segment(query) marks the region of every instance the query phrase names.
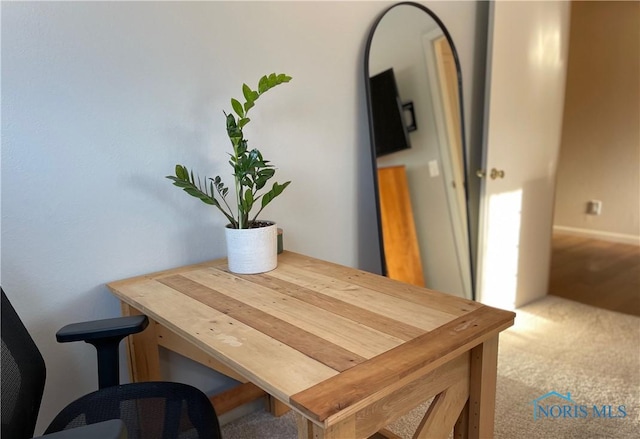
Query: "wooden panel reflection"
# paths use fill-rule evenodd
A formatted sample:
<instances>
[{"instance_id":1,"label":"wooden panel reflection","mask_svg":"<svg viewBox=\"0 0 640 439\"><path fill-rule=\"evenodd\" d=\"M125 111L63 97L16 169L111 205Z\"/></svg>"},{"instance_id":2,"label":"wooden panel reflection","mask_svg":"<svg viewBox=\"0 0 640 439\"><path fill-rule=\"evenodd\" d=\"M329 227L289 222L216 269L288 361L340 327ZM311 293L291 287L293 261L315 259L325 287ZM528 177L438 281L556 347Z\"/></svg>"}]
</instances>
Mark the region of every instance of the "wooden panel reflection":
<instances>
[{"instance_id":1,"label":"wooden panel reflection","mask_svg":"<svg viewBox=\"0 0 640 439\"><path fill-rule=\"evenodd\" d=\"M404 166L393 166L378 169L378 179L383 241L388 277L418 286L425 286L425 283L410 197L406 171Z\"/></svg>"}]
</instances>

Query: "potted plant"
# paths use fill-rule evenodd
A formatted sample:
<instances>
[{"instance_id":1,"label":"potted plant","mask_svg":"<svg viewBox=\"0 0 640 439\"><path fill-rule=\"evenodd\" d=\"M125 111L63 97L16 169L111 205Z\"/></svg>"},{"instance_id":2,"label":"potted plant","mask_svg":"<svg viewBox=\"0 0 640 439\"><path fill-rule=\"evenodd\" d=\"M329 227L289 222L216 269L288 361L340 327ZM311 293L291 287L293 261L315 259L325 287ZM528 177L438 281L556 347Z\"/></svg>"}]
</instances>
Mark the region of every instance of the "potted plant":
<instances>
[{"instance_id":1,"label":"potted plant","mask_svg":"<svg viewBox=\"0 0 640 439\"><path fill-rule=\"evenodd\" d=\"M259 80L257 90L253 90L244 83L242 89L245 102L232 98L231 103L233 111L228 114L223 111L226 121L226 130L232 146L229 162L233 170L235 201L235 211L226 200L229 190L220 177L201 179L181 164L175 166L175 176L167 176L175 186L182 188L185 192L218 209L229 222L225 229L229 270L236 273L251 274L269 271L277 267L277 227L274 221L258 220L258 216L269 203L283 192L291 181L281 184L274 182L269 190L265 185L275 174L275 167L266 160L258 149L249 149L243 130L250 121L248 114L260 96L276 86L290 81L291 77L285 74L272 74L264 76ZM253 209L258 208L254 216Z\"/></svg>"}]
</instances>

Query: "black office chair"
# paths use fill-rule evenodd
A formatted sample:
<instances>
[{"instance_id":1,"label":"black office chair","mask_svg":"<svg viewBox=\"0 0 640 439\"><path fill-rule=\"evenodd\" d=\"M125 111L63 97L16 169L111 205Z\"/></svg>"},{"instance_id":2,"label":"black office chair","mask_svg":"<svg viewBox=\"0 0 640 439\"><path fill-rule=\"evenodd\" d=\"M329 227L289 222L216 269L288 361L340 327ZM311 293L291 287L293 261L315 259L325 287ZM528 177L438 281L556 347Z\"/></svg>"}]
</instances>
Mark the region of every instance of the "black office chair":
<instances>
[{"instance_id":1,"label":"black office chair","mask_svg":"<svg viewBox=\"0 0 640 439\"><path fill-rule=\"evenodd\" d=\"M128 439L144 438L161 439L194 438L221 439L219 423L214 409L206 395L196 388L185 384L165 382L147 382L118 385L118 343L126 336L143 330L148 324L147 316L135 316L69 325L58 332L57 339L62 342L83 340L96 346L98 354L100 389L82 397L65 407L54 419L46 430L44 435L99 423L120 418L126 427ZM45 383L45 363L37 347L2 289L1 295L2 381L1 385L2 407L2 438L19 439L33 437Z\"/></svg>"}]
</instances>

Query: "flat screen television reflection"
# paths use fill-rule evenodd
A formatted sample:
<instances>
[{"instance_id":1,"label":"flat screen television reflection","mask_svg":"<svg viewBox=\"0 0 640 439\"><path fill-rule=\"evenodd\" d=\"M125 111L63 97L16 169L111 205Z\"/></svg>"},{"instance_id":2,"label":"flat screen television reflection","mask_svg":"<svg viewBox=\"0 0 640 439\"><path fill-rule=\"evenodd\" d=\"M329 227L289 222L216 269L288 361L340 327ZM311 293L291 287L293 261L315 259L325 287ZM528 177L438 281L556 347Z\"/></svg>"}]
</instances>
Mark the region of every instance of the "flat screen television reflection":
<instances>
[{"instance_id":1,"label":"flat screen television reflection","mask_svg":"<svg viewBox=\"0 0 640 439\"><path fill-rule=\"evenodd\" d=\"M378 157L402 150L411 148L408 131L404 118L403 104L400 99L393 69L391 68L369 78L370 80L371 104L372 111L374 138L376 150L376 154Z\"/></svg>"}]
</instances>

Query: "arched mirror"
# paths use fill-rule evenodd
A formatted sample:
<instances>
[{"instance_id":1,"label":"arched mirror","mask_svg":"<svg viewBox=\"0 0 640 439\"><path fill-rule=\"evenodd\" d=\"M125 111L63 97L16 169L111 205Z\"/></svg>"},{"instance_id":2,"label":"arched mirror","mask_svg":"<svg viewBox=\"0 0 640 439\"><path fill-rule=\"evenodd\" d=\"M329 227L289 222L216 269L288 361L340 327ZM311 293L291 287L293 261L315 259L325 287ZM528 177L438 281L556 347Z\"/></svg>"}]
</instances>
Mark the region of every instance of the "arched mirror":
<instances>
[{"instance_id":1,"label":"arched mirror","mask_svg":"<svg viewBox=\"0 0 640 439\"><path fill-rule=\"evenodd\" d=\"M374 22L366 47L364 66L372 147L383 272L388 277L470 299L474 298L470 255L466 181L465 139L463 129L461 75L455 46L446 28L434 13L420 4L405 2L390 7Z\"/></svg>"}]
</instances>

